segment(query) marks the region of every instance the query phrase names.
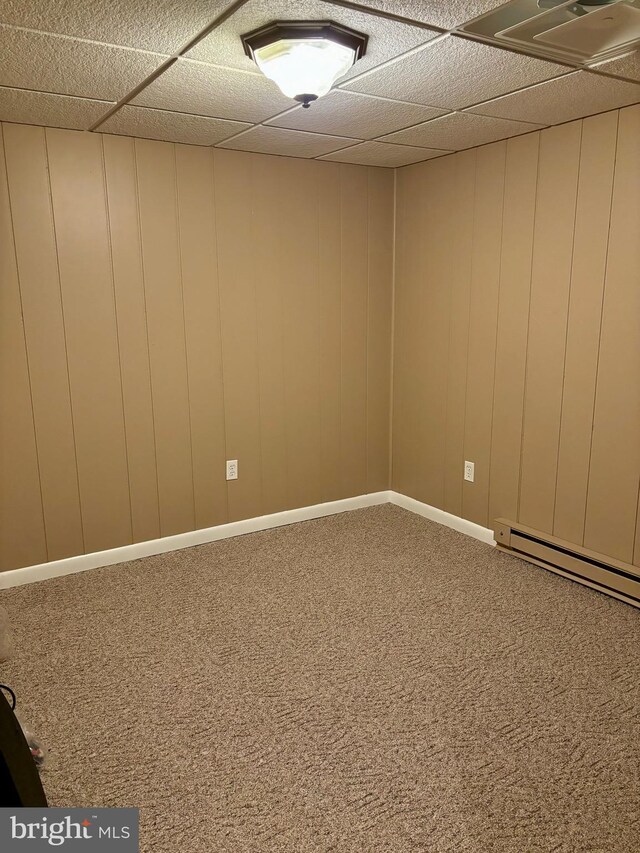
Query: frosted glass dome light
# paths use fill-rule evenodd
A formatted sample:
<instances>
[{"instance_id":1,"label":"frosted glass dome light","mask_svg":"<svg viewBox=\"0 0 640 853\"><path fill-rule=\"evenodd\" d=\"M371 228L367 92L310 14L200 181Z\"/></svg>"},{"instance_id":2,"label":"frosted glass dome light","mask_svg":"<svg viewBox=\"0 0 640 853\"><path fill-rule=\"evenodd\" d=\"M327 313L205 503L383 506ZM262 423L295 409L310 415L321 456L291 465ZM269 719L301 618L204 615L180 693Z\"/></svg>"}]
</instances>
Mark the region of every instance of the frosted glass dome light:
<instances>
[{"instance_id":1,"label":"frosted glass dome light","mask_svg":"<svg viewBox=\"0 0 640 853\"><path fill-rule=\"evenodd\" d=\"M301 102L303 106L308 108L310 103L328 93L335 81L344 75L365 52L367 37L339 25L328 22L283 22L269 25L242 37L245 51L255 62L264 75L276 83L284 95Z\"/></svg>"},{"instance_id":2,"label":"frosted glass dome light","mask_svg":"<svg viewBox=\"0 0 640 853\"><path fill-rule=\"evenodd\" d=\"M317 98L327 94L335 80L344 75L354 63L354 50L326 39L310 39L308 40L280 40L255 51L255 59L256 63L265 76L274 81L286 96L295 99L301 95L313 95Z\"/></svg>"}]
</instances>

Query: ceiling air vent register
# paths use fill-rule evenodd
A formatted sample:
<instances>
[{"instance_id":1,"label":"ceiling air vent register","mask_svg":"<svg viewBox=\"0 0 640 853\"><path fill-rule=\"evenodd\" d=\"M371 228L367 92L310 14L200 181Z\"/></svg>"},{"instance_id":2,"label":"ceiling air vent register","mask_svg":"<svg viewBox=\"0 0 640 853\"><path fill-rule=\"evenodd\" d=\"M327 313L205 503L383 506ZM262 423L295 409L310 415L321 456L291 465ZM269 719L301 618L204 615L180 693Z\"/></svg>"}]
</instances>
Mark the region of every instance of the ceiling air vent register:
<instances>
[{"instance_id":1,"label":"ceiling air vent register","mask_svg":"<svg viewBox=\"0 0 640 853\"><path fill-rule=\"evenodd\" d=\"M481 37L485 41L580 65L589 65L628 53L640 44L640 0L522 0L513 0L506 4L464 26L461 30Z\"/></svg>"}]
</instances>

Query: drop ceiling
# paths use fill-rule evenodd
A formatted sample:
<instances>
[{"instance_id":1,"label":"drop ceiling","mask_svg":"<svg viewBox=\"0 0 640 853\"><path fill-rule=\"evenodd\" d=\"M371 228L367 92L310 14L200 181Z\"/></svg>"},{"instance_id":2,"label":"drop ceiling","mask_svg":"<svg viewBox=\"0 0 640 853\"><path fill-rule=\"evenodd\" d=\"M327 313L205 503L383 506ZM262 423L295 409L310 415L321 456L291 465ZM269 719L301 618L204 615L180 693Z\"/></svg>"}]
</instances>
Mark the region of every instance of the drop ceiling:
<instances>
[{"instance_id":1,"label":"drop ceiling","mask_svg":"<svg viewBox=\"0 0 640 853\"><path fill-rule=\"evenodd\" d=\"M0 121L28 123L307 158L388 167L406 165L640 101L640 53L636 51L589 67L501 48L461 31L473 20L506 4L493 0L360 0L356 3L345 0L154 0L153 4L133 0L0 0ZM326 97L305 111L283 96L274 84L262 76L243 51L239 35L277 19L330 19L370 35L367 53Z\"/></svg>"}]
</instances>

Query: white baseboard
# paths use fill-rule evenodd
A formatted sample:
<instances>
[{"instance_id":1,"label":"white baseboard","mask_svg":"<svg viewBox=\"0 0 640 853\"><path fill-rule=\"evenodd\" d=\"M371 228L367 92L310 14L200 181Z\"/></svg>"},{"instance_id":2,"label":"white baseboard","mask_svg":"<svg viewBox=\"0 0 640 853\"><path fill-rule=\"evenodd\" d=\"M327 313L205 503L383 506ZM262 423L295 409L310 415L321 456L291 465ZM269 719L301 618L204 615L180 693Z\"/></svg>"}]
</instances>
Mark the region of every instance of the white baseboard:
<instances>
[{"instance_id":1,"label":"white baseboard","mask_svg":"<svg viewBox=\"0 0 640 853\"><path fill-rule=\"evenodd\" d=\"M390 502L389 492L383 491L252 518L115 548L3 572L0 572L0 590L138 559L144 557L181 549L277 527Z\"/></svg>"},{"instance_id":2,"label":"white baseboard","mask_svg":"<svg viewBox=\"0 0 640 853\"><path fill-rule=\"evenodd\" d=\"M381 491L373 493L286 511L179 534L148 541L3 572L0 572L0 590L137 559L304 521L385 503L391 503L443 525L495 546L492 531L474 523L458 517L394 491Z\"/></svg>"},{"instance_id":3,"label":"white baseboard","mask_svg":"<svg viewBox=\"0 0 640 853\"><path fill-rule=\"evenodd\" d=\"M435 522L494 546L495 542L492 530L412 498L390 490L389 495L389 502L415 513Z\"/></svg>"}]
</instances>

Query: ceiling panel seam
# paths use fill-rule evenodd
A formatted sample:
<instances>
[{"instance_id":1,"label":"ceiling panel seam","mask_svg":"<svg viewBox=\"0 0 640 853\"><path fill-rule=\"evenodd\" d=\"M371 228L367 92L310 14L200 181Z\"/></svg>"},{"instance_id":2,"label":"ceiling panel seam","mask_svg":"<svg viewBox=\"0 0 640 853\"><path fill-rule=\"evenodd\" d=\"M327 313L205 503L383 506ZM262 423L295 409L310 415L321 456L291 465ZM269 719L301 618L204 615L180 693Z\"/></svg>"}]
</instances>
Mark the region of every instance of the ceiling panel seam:
<instances>
[{"instance_id":1,"label":"ceiling panel seam","mask_svg":"<svg viewBox=\"0 0 640 853\"><path fill-rule=\"evenodd\" d=\"M169 54L161 51L142 48L135 48L125 45L85 38L51 31L25 27L13 24L7 24L0 21L0 28L11 30L15 30L26 33L45 36L52 38L92 45L100 47L105 47L114 48L134 53L140 53L155 56L169 56Z\"/></svg>"},{"instance_id":2,"label":"ceiling panel seam","mask_svg":"<svg viewBox=\"0 0 640 853\"><path fill-rule=\"evenodd\" d=\"M177 59L191 49L245 5L250 0L237 0L219 15L164 63L124 97L116 105L88 129L94 131L122 107L128 103L175 63Z\"/></svg>"},{"instance_id":3,"label":"ceiling panel seam","mask_svg":"<svg viewBox=\"0 0 640 853\"><path fill-rule=\"evenodd\" d=\"M445 34L451 31L436 25L398 15L376 7L367 7L344 0L320 0L320 2L327 4L341 7L390 21Z\"/></svg>"}]
</instances>

